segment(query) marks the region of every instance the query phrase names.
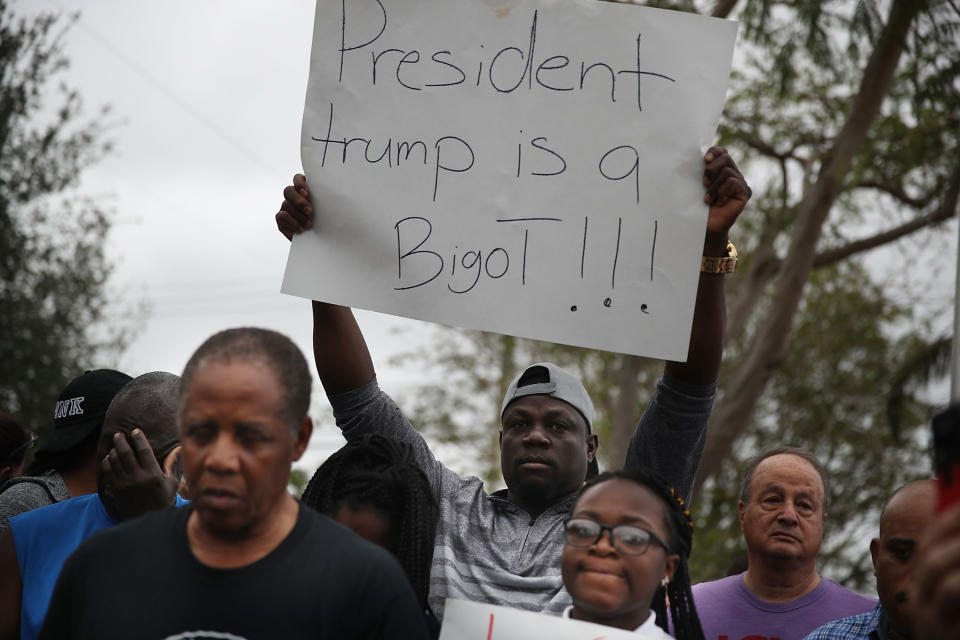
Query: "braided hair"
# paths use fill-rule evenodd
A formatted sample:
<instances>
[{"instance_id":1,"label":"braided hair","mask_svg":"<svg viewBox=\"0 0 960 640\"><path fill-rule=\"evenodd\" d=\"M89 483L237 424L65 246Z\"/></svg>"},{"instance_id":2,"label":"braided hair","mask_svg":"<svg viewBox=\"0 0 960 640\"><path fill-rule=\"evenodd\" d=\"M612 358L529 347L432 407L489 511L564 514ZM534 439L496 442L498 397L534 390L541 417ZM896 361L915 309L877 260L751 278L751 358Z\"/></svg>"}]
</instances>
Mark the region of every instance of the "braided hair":
<instances>
[{"instance_id":1,"label":"braided hair","mask_svg":"<svg viewBox=\"0 0 960 640\"><path fill-rule=\"evenodd\" d=\"M395 555L413 587L423 608L427 608L427 598L438 513L437 505L427 478L414 459L413 449L409 444L374 434L366 434L363 438L349 442L325 461L317 470L301 496L301 502L327 515L332 515L342 506L353 508L370 508L387 517L391 525L391 546L387 549Z\"/></svg>"},{"instance_id":2,"label":"braided hair","mask_svg":"<svg viewBox=\"0 0 960 640\"><path fill-rule=\"evenodd\" d=\"M651 603L651 609L655 614L656 624L669 633L671 623L673 628L672 636L678 640L705 640L692 595L688 566L688 559L692 548L693 524L690 511L683 497L672 488L667 486L658 475L642 468L630 468L619 471L605 472L584 484L573 507L585 491L604 482L616 479L630 480L648 489L665 503L665 517L669 532L669 553L679 555L679 562L673 577L665 586L658 586Z\"/></svg>"}]
</instances>

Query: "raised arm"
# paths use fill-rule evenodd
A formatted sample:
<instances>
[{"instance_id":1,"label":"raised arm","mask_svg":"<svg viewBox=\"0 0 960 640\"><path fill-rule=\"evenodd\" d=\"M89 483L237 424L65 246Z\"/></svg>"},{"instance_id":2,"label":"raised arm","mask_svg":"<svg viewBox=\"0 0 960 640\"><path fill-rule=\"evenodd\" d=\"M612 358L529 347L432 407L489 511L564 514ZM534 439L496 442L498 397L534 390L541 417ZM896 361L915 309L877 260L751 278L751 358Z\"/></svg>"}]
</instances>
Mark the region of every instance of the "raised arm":
<instances>
[{"instance_id":1,"label":"raised arm","mask_svg":"<svg viewBox=\"0 0 960 640\"><path fill-rule=\"evenodd\" d=\"M363 386L374 378L374 368L365 340L350 308L321 302L312 301L314 323L313 338L315 362L321 382L328 395L340 394ZM312 228L314 221L314 211L309 199L310 193L304 174L295 174L292 184L284 189L284 200L275 218L279 230L287 238Z\"/></svg>"},{"instance_id":2,"label":"raised arm","mask_svg":"<svg viewBox=\"0 0 960 640\"><path fill-rule=\"evenodd\" d=\"M319 376L330 401L336 423L347 440L359 438L369 432L411 443L417 463L427 476L439 501L443 484L459 482L459 477L436 460L423 438L403 415L392 399L379 389L371 357L362 333L349 307L314 301L312 305L314 324L313 340L315 360ZM276 217L277 227L288 239L314 226L314 212L309 197L310 193L304 175L296 174L292 184L284 189L284 200Z\"/></svg>"},{"instance_id":3,"label":"raised arm","mask_svg":"<svg viewBox=\"0 0 960 640\"><path fill-rule=\"evenodd\" d=\"M705 442L708 422L716 391L716 381L721 361L725 326L724 275L717 273L700 273L687 363L669 362L665 364L665 374L642 416L626 453L625 467L644 467L657 472L689 502ZM703 181L706 188L704 199L710 206L703 255L710 257L725 257L729 230L744 207L751 194L750 188L725 149L713 147L705 155Z\"/></svg>"},{"instance_id":4,"label":"raised arm","mask_svg":"<svg viewBox=\"0 0 960 640\"><path fill-rule=\"evenodd\" d=\"M327 395L333 395L356 389L370 382L375 374L372 360L362 333L350 308L321 302L312 301L314 322L313 337L314 356L319 376Z\"/></svg>"},{"instance_id":5,"label":"raised arm","mask_svg":"<svg viewBox=\"0 0 960 640\"><path fill-rule=\"evenodd\" d=\"M690 384L712 384L717 378L721 362L726 319L726 312L723 274L701 272L699 281L687 362L667 362L664 371L671 377ZM706 190L704 201L710 205L703 254L708 257L727 257L728 232L745 206L751 195L751 190L733 160L724 148L713 147L705 154L703 180Z\"/></svg>"}]
</instances>

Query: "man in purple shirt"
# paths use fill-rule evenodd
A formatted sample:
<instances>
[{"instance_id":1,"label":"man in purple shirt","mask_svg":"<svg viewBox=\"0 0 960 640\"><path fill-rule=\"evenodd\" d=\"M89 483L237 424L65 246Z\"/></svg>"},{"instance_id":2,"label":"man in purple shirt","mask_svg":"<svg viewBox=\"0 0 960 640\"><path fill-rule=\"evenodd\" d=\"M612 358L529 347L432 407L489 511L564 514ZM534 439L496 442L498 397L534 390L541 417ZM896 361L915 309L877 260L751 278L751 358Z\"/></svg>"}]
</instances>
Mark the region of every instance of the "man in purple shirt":
<instances>
[{"instance_id":1,"label":"man in purple shirt","mask_svg":"<svg viewBox=\"0 0 960 640\"><path fill-rule=\"evenodd\" d=\"M744 573L693 586L693 595L706 640L800 640L817 627L836 619L872 610L876 601L851 591L819 575L815 568L826 518L827 477L818 460L810 453L801 449L782 447L767 452L751 460L744 474L739 505L739 520L747 547L748 569Z\"/></svg>"}]
</instances>

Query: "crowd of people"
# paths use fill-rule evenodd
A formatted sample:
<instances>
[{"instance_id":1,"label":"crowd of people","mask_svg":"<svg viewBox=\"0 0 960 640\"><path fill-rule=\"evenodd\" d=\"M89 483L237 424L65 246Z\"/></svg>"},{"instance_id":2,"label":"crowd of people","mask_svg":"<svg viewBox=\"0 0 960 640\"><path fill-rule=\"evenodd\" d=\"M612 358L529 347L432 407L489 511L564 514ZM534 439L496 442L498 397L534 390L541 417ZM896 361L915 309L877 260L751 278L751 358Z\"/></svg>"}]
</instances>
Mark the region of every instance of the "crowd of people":
<instances>
[{"instance_id":1,"label":"crowd of people","mask_svg":"<svg viewBox=\"0 0 960 640\"><path fill-rule=\"evenodd\" d=\"M290 339L273 331L253 328L226 329L204 341L179 375L156 371L134 378L114 370L85 371L66 385L53 411L53 428L25 470L25 455L38 439L7 413L0 416L0 638L438 638L448 597L505 606L632 631L639 637L687 640L960 639L960 506L935 515L936 484L922 477L890 495L870 546L879 600L849 590L817 573L817 559L828 515L829 475L812 453L788 445L761 453L746 466L739 498L739 519L747 552L745 569L719 580L694 584L688 565L694 542L692 487L704 446L722 353L729 232L751 196L749 187L726 150L712 147L704 157L703 183L709 215L687 362L668 362L629 444L623 469L598 473L594 406L579 377L549 362L526 366L506 388L500 412L501 471L507 488L489 494L479 478L461 476L437 459L422 436L379 385L362 333L349 308L314 301L314 364L347 444L319 467L298 501L287 491L291 466L304 453L314 427L308 414L312 379L306 359ZM312 228L314 213L306 178L296 175L275 220L286 237Z\"/></svg>"}]
</instances>

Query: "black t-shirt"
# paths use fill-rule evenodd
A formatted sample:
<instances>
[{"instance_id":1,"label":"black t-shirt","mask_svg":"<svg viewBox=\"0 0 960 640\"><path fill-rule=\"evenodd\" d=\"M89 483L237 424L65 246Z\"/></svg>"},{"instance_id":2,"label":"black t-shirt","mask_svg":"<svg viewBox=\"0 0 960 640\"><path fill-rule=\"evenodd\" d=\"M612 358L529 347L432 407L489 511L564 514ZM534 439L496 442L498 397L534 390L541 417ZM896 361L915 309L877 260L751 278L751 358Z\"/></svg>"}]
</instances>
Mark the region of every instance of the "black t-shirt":
<instances>
[{"instance_id":1,"label":"black t-shirt","mask_svg":"<svg viewBox=\"0 0 960 640\"><path fill-rule=\"evenodd\" d=\"M403 571L389 553L357 536L326 517L302 506L292 532L271 553L246 567L219 570L199 563L188 546L186 526L192 507L159 511L99 532L83 543L63 566L39 639L61 640L67 638L169 640L290 640L300 638L358 639L427 637L423 614Z\"/></svg>"}]
</instances>

